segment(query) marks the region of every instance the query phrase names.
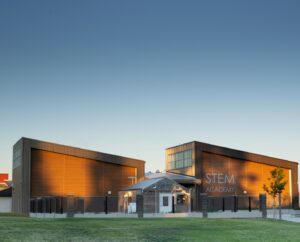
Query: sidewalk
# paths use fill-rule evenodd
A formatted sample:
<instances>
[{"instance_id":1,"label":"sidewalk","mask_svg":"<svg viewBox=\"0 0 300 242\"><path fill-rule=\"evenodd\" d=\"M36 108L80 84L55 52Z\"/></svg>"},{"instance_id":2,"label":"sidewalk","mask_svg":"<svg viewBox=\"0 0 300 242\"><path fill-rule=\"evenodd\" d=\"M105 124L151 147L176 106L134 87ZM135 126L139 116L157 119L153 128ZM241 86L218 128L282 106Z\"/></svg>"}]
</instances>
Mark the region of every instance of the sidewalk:
<instances>
[{"instance_id":1,"label":"sidewalk","mask_svg":"<svg viewBox=\"0 0 300 242\"><path fill-rule=\"evenodd\" d=\"M284 209L282 211L282 220L293 222L297 222L300 223L300 210L296 210ZM267 210L267 218L273 219L273 210ZM278 210L276 210L275 217L277 219L279 219L279 214Z\"/></svg>"}]
</instances>

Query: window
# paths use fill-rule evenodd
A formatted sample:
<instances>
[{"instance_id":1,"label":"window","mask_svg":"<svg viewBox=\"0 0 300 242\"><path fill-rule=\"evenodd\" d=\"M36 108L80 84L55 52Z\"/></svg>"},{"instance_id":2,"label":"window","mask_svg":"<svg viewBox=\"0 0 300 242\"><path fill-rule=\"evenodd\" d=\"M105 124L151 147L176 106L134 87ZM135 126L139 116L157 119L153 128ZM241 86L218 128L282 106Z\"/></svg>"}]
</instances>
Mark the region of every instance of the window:
<instances>
[{"instance_id":1,"label":"window","mask_svg":"<svg viewBox=\"0 0 300 242\"><path fill-rule=\"evenodd\" d=\"M183 152L184 154L184 167L188 167L192 166L192 150L188 150Z\"/></svg>"},{"instance_id":2,"label":"window","mask_svg":"<svg viewBox=\"0 0 300 242\"><path fill-rule=\"evenodd\" d=\"M176 160L176 168L183 168L184 166L183 160Z\"/></svg>"},{"instance_id":3,"label":"window","mask_svg":"<svg viewBox=\"0 0 300 242\"><path fill-rule=\"evenodd\" d=\"M163 206L169 206L169 202L168 204L169 200L168 196L163 196Z\"/></svg>"},{"instance_id":4,"label":"window","mask_svg":"<svg viewBox=\"0 0 300 242\"><path fill-rule=\"evenodd\" d=\"M187 151L178 152L173 154L169 154L167 158L168 165L168 169L179 169L189 167L193 166L192 165L192 150L185 150Z\"/></svg>"}]
</instances>

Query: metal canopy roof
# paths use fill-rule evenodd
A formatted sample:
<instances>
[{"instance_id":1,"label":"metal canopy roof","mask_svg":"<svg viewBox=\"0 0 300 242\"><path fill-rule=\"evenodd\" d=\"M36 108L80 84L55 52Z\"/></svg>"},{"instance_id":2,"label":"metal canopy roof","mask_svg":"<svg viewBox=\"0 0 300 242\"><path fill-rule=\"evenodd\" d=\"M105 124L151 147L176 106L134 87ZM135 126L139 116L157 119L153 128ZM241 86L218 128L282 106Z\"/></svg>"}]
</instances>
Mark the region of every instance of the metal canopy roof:
<instances>
[{"instance_id":1,"label":"metal canopy roof","mask_svg":"<svg viewBox=\"0 0 300 242\"><path fill-rule=\"evenodd\" d=\"M123 190L129 191L127 190L143 190L147 188L164 179L165 178L157 178L153 179L150 179L142 181L129 187Z\"/></svg>"},{"instance_id":2,"label":"metal canopy roof","mask_svg":"<svg viewBox=\"0 0 300 242\"><path fill-rule=\"evenodd\" d=\"M178 174L167 172L165 173L152 173L145 176L149 179L163 178L167 178L175 181L179 183L186 184L197 184L201 183L201 180L191 176L189 176Z\"/></svg>"}]
</instances>

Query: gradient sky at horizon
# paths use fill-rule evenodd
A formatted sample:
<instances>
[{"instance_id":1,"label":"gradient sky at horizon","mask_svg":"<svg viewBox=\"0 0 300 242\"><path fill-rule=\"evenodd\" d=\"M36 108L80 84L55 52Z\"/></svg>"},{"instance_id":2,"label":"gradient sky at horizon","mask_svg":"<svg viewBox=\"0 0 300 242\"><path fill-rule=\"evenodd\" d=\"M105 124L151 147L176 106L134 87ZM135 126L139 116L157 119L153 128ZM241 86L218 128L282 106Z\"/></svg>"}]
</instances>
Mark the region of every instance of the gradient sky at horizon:
<instances>
[{"instance_id":1,"label":"gradient sky at horizon","mask_svg":"<svg viewBox=\"0 0 300 242\"><path fill-rule=\"evenodd\" d=\"M300 161L300 22L300 1L135 1L56 1L4 1L0 3L0 172L11 172L12 146L20 137L27 137L142 159L146 161L146 170L164 169L164 148L195 140L296 161Z\"/></svg>"}]
</instances>

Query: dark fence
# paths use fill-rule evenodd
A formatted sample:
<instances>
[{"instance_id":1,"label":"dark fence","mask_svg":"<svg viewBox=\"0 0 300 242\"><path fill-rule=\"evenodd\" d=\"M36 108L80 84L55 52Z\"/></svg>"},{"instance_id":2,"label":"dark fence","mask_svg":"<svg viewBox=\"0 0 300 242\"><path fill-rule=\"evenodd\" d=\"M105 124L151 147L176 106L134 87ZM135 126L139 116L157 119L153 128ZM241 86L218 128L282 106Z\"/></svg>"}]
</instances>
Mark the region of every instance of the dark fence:
<instances>
[{"instance_id":1,"label":"dark fence","mask_svg":"<svg viewBox=\"0 0 300 242\"><path fill-rule=\"evenodd\" d=\"M235 212L239 210L246 210L250 211L260 209L259 196L248 196L243 195L239 196L208 196L207 199L207 208L208 212L224 211L229 210ZM202 198L200 198L200 210L201 212L201 208Z\"/></svg>"},{"instance_id":2,"label":"dark fence","mask_svg":"<svg viewBox=\"0 0 300 242\"><path fill-rule=\"evenodd\" d=\"M239 210L243 210L247 209L250 213L253 209L259 209L263 218L266 218L267 213L266 198L266 194L260 194L259 197L243 196L237 196L217 197L207 196L207 194L205 193L201 193L200 196L200 209L202 213L204 218L208 218L208 212L220 211L231 210L232 212L236 212ZM257 205L257 201L259 205L258 207Z\"/></svg>"},{"instance_id":3,"label":"dark fence","mask_svg":"<svg viewBox=\"0 0 300 242\"><path fill-rule=\"evenodd\" d=\"M69 216L78 213L111 213L118 212L119 208L119 200L117 196L87 197L65 196L67 197L38 197L30 199L30 213L58 213L62 214L65 213ZM203 194L198 201L198 205L199 211L203 212L203 208L205 207L206 212L229 211L236 212L240 210L247 210L251 212L253 210L259 210L263 211L265 202L266 199L258 196L222 196L224 197L216 196L207 196L207 194ZM160 211L159 202L159 196L155 196L152 194L148 194L142 198L143 213L156 213ZM186 212L190 211L188 202L181 204L172 197L172 210L169 212L175 213Z\"/></svg>"},{"instance_id":4,"label":"dark fence","mask_svg":"<svg viewBox=\"0 0 300 242\"><path fill-rule=\"evenodd\" d=\"M30 201L30 213L67 213L71 214L78 213L107 213L118 212L118 196L89 197L83 197L68 196L64 197L42 197L32 198Z\"/></svg>"}]
</instances>

